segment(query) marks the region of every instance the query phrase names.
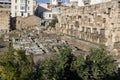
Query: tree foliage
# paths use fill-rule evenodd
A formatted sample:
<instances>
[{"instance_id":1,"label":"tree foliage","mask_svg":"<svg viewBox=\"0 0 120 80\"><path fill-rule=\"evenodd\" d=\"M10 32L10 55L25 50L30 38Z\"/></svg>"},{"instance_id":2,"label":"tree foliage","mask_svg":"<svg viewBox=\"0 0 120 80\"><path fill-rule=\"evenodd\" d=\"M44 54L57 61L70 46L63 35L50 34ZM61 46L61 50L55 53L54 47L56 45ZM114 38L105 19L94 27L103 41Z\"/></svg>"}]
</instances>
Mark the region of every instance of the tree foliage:
<instances>
[{"instance_id":1,"label":"tree foliage","mask_svg":"<svg viewBox=\"0 0 120 80\"><path fill-rule=\"evenodd\" d=\"M33 67L34 63L32 58L30 55L29 59L25 54L25 51L23 50L14 50L11 46L10 48L9 46L8 51L5 52L0 59L0 75L2 79L3 80L27 80L31 78L33 74L32 75L33 71Z\"/></svg>"},{"instance_id":2,"label":"tree foliage","mask_svg":"<svg viewBox=\"0 0 120 80\"><path fill-rule=\"evenodd\" d=\"M55 17L49 24L50 27L55 28L56 24L58 21L59 20Z\"/></svg>"},{"instance_id":3,"label":"tree foliage","mask_svg":"<svg viewBox=\"0 0 120 80\"><path fill-rule=\"evenodd\" d=\"M72 50L68 47L65 46L59 47L59 53L53 56L48 58L44 61L40 61L40 64L35 65L33 61L33 59L32 55L28 56L25 55L25 51L23 50L14 50L11 45L8 49L9 50L5 52L0 59L0 75L2 79L3 80L119 80L119 79L115 77L114 78L116 71L117 67L116 66L115 61L113 58L105 48L94 49L90 50L89 55L85 56L82 52L79 56L75 56L72 54ZM118 77L118 75L116 76Z\"/></svg>"},{"instance_id":4,"label":"tree foliage","mask_svg":"<svg viewBox=\"0 0 120 80\"><path fill-rule=\"evenodd\" d=\"M60 54L59 55L55 55L53 59L53 57L45 61L45 63L43 67L44 67L43 73L44 77L44 80L69 80L67 79L71 76L69 76L70 73L71 63L73 60L73 55L71 53L71 49L66 47L63 47L59 49Z\"/></svg>"},{"instance_id":5,"label":"tree foliage","mask_svg":"<svg viewBox=\"0 0 120 80\"><path fill-rule=\"evenodd\" d=\"M92 76L97 80L103 80L105 78L109 78L109 76L113 76L113 73L116 71L117 67L116 68L117 64L115 64L115 60L113 58L109 53L109 52L104 49L106 48L101 48L99 49L94 49L90 51L89 61L91 61L91 66Z\"/></svg>"},{"instance_id":6,"label":"tree foliage","mask_svg":"<svg viewBox=\"0 0 120 80\"><path fill-rule=\"evenodd\" d=\"M51 58L46 61L45 60L45 65L46 65L48 66L44 66L44 68L43 70L47 71L45 72L47 73L43 73L46 78L47 76L47 78L43 80L104 80L108 79L110 80L114 80L114 79L110 77L113 77L115 72L117 68L116 67L117 65L115 64L115 60L114 60L111 55L110 57L108 50L107 52L104 48L97 49L93 49L90 51L88 56L86 56L83 54L81 54L78 56L77 57L72 54L71 51L72 51L71 49L66 47L63 47L59 49L59 54L53 58Z\"/></svg>"}]
</instances>

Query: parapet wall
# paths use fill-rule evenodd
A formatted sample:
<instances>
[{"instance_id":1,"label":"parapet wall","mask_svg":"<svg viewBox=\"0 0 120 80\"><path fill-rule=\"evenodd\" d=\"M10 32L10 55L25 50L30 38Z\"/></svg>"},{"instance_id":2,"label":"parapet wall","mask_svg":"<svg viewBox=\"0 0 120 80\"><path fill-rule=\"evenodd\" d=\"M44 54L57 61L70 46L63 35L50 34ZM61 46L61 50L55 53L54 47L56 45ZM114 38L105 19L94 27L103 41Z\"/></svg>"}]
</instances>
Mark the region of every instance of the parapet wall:
<instances>
[{"instance_id":1,"label":"parapet wall","mask_svg":"<svg viewBox=\"0 0 120 80\"><path fill-rule=\"evenodd\" d=\"M76 38L88 41L99 44L103 44L107 46L108 46L109 49L112 50L116 51L117 49L119 52L120 48L120 16L120 0L115 0L108 2L99 4L86 6L82 7L63 7L60 15L59 16L59 22L56 26L56 31L62 34L71 35L69 36L74 36Z\"/></svg>"}]
</instances>

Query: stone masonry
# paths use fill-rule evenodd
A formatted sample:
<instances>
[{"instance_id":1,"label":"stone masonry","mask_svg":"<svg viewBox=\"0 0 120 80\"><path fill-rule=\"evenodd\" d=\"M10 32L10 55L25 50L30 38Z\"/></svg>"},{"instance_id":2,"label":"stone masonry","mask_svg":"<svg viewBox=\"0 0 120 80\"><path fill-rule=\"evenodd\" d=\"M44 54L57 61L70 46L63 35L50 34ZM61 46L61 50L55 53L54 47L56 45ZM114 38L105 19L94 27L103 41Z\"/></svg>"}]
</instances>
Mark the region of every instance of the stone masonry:
<instances>
[{"instance_id":1,"label":"stone masonry","mask_svg":"<svg viewBox=\"0 0 120 80\"><path fill-rule=\"evenodd\" d=\"M108 47L111 51L115 51L117 53L119 50L120 52L120 0L112 0L112 1L104 3L92 5L89 5L81 7L71 6L73 7L62 7L62 10L60 15L59 16L59 23L57 23L56 28L56 32L60 32L58 33L69 35L73 37L74 36L75 38L87 41L98 44L103 44Z\"/></svg>"},{"instance_id":2,"label":"stone masonry","mask_svg":"<svg viewBox=\"0 0 120 80\"><path fill-rule=\"evenodd\" d=\"M30 16L25 18L21 17L16 17L16 29L21 30L22 29L26 29L36 27L40 27L41 25L41 19L39 17L35 16Z\"/></svg>"},{"instance_id":3,"label":"stone masonry","mask_svg":"<svg viewBox=\"0 0 120 80\"><path fill-rule=\"evenodd\" d=\"M3 31L8 32L10 27L10 9L4 8L0 8L0 31Z\"/></svg>"}]
</instances>

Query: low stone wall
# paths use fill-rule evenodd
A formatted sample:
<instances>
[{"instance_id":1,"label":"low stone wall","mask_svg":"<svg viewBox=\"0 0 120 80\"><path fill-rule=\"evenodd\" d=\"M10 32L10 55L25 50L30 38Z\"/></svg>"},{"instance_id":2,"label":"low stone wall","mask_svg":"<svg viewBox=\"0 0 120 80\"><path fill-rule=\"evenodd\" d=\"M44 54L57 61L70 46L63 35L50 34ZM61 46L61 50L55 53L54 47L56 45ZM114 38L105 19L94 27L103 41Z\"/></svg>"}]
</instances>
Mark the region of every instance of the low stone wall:
<instances>
[{"instance_id":1,"label":"low stone wall","mask_svg":"<svg viewBox=\"0 0 120 80\"><path fill-rule=\"evenodd\" d=\"M7 32L9 31L10 25L10 9L4 8L0 8L0 31Z\"/></svg>"},{"instance_id":2,"label":"low stone wall","mask_svg":"<svg viewBox=\"0 0 120 80\"><path fill-rule=\"evenodd\" d=\"M42 26L41 25L41 19L38 17L34 16L30 16L25 18L21 17L17 17L16 20L16 29L20 29L19 30L27 28L25 29L30 28L37 26L36 27Z\"/></svg>"},{"instance_id":3,"label":"low stone wall","mask_svg":"<svg viewBox=\"0 0 120 80\"><path fill-rule=\"evenodd\" d=\"M96 44L95 44L81 40L79 40L73 37L68 36L64 36L60 39L67 41L68 43L69 44L79 48L80 49L82 49L84 51L88 51L93 48L98 48L100 47Z\"/></svg>"}]
</instances>

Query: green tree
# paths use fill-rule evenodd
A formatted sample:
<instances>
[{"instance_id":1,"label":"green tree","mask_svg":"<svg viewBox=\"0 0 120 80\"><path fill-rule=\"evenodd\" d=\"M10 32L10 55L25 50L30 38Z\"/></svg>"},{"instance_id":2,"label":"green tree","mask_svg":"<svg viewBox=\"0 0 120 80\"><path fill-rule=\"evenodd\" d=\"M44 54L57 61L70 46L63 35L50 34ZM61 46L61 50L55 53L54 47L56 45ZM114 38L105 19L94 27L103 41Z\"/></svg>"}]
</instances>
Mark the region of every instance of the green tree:
<instances>
[{"instance_id":1,"label":"green tree","mask_svg":"<svg viewBox=\"0 0 120 80\"><path fill-rule=\"evenodd\" d=\"M75 77L79 77L78 80L88 80L86 77L87 74L88 76L88 69L84 67L86 66L84 66L85 64L84 54L80 54L80 55L76 57L75 61L74 61L72 66L74 73L75 71L78 76Z\"/></svg>"},{"instance_id":2,"label":"green tree","mask_svg":"<svg viewBox=\"0 0 120 80\"><path fill-rule=\"evenodd\" d=\"M43 71L42 76L42 80L57 80L58 75L57 77L57 71L58 67L57 66L58 64L57 59L53 58L49 58L46 60L45 61L43 64L42 69L43 70L42 73Z\"/></svg>"},{"instance_id":3,"label":"green tree","mask_svg":"<svg viewBox=\"0 0 120 80\"><path fill-rule=\"evenodd\" d=\"M71 67L72 69L72 63L74 59L74 55L71 53L71 49L65 46L64 47L60 47L59 50L59 54L55 56L54 55L54 59L53 57L45 61L44 66L43 72L44 76L44 80L71 80L73 77L74 76Z\"/></svg>"},{"instance_id":4,"label":"green tree","mask_svg":"<svg viewBox=\"0 0 120 80\"><path fill-rule=\"evenodd\" d=\"M69 47L65 46L62 46L64 47L60 47L59 52L60 53L59 58L59 63L61 64L58 65L59 69L59 73L58 73L60 77L59 76L59 80L68 80L73 79L71 80L75 79L73 77L72 67L72 64L74 60L74 54L73 56L72 51Z\"/></svg>"},{"instance_id":5,"label":"green tree","mask_svg":"<svg viewBox=\"0 0 120 80\"><path fill-rule=\"evenodd\" d=\"M71 49L65 46L64 47L60 47L59 50L59 54L50 58L51 59L47 59L43 64L44 64L43 69L43 78L41 79L46 80L106 80L107 79L111 80L115 80L111 77L113 77L115 72L117 68L116 67L115 61L111 55L109 55L109 52L104 48L96 49L92 49L89 54L88 56L83 55L85 54L80 54L80 55L76 57L71 53L72 51Z\"/></svg>"},{"instance_id":6,"label":"green tree","mask_svg":"<svg viewBox=\"0 0 120 80\"><path fill-rule=\"evenodd\" d=\"M53 27L51 28L55 28L56 24L58 21L59 20L55 17L49 24L48 26Z\"/></svg>"},{"instance_id":7,"label":"green tree","mask_svg":"<svg viewBox=\"0 0 120 80\"><path fill-rule=\"evenodd\" d=\"M15 62L14 64L14 53L13 55L14 51L13 49L10 44L10 48L9 46L8 51L5 52L0 59L0 76L1 76L3 80L10 80L15 79L19 76L16 74L20 71L17 72L17 65L19 65Z\"/></svg>"},{"instance_id":8,"label":"green tree","mask_svg":"<svg viewBox=\"0 0 120 80\"><path fill-rule=\"evenodd\" d=\"M90 51L90 53L88 61L92 63L88 63L90 64L91 74L94 79L99 80L104 80L105 78L109 78L109 76L114 76L114 74L117 68L117 63L116 65L115 61L108 51L103 47L99 48L101 49L94 49Z\"/></svg>"},{"instance_id":9,"label":"green tree","mask_svg":"<svg viewBox=\"0 0 120 80\"><path fill-rule=\"evenodd\" d=\"M115 60L113 58L106 49L101 47L101 48L98 49L94 49L90 50L89 55L85 57L85 55L82 55L82 54L77 57L73 64L73 71L74 69L82 80L107 80L105 79L109 80L107 79L111 80L115 80L111 78L113 77L115 72L117 68L116 66L118 65L115 64Z\"/></svg>"},{"instance_id":10,"label":"green tree","mask_svg":"<svg viewBox=\"0 0 120 80\"><path fill-rule=\"evenodd\" d=\"M34 64L32 56L27 57L25 54L25 51L23 50L14 50L11 46L7 49L9 50L5 52L0 59L0 75L2 79L3 80L31 80L33 73L33 66Z\"/></svg>"},{"instance_id":11,"label":"green tree","mask_svg":"<svg viewBox=\"0 0 120 80\"><path fill-rule=\"evenodd\" d=\"M16 57L16 62L20 65L18 67L20 71L20 72L19 76L20 74L19 79L22 80L29 80L27 79L32 80L33 75L35 75L33 73L34 69L33 71L34 63L33 59L31 55L30 56L26 56L25 53L25 51L21 50L17 50L16 52L15 59Z\"/></svg>"}]
</instances>

